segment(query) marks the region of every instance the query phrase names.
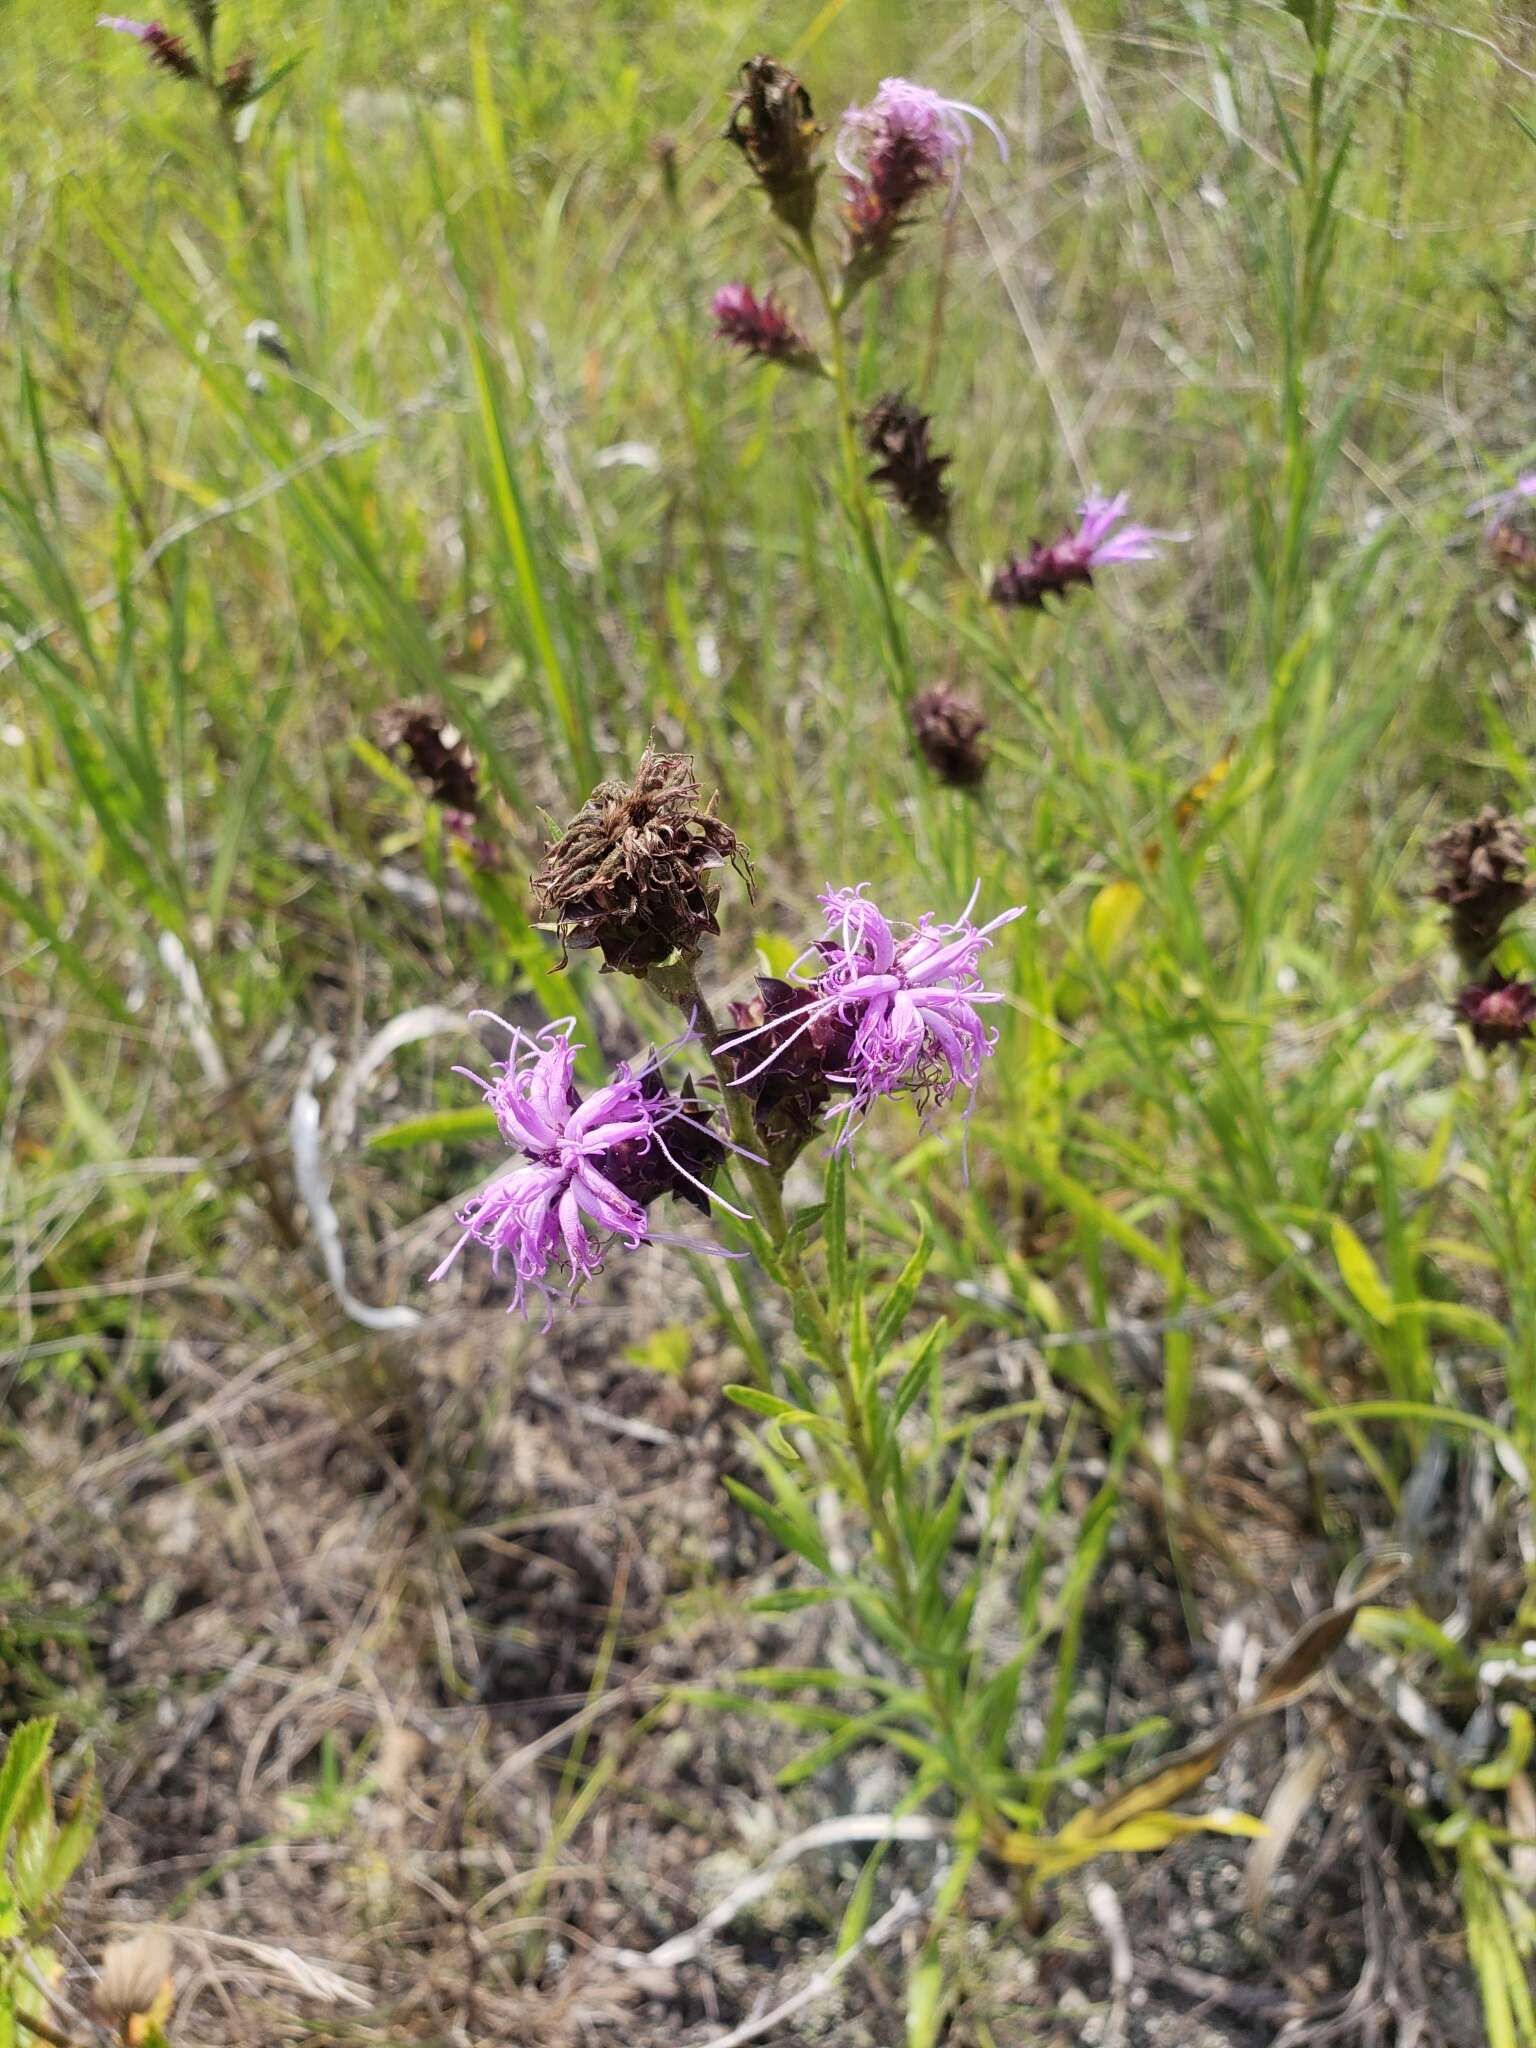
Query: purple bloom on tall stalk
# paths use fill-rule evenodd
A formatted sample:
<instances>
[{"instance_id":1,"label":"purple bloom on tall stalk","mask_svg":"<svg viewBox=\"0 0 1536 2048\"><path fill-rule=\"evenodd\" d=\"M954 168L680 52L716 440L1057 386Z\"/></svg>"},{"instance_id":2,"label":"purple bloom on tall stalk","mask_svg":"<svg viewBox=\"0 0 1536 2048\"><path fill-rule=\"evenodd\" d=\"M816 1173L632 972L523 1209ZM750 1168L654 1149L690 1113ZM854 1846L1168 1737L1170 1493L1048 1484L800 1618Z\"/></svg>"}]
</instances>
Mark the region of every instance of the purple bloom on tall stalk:
<instances>
[{"instance_id":1,"label":"purple bloom on tall stalk","mask_svg":"<svg viewBox=\"0 0 1536 2048\"><path fill-rule=\"evenodd\" d=\"M104 16L98 18L96 26L131 36L143 45L152 62L180 77L194 79L201 75L182 38L157 21L145 22L122 16Z\"/></svg>"},{"instance_id":2,"label":"purple bloom on tall stalk","mask_svg":"<svg viewBox=\"0 0 1536 2048\"><path fill-rule=\"evenodd\" d=\"M836 1146L847 1145L873 1102L885 1096L915 1095L926 1115L964 1089L971 1100L998 1035L983 1024L980 1007L1003 999L983 983L978 964L997 930L1024 914L1020 905L979 926L971 923L976 891L957 920L943 923L927 913L913 926L893 926L859 887L828 891L821 898L827 929L791 971L801 997L795 1005L780 1005L771 1019L724 1042L716 1049L728 1055L767 1034L771 1048L763 1059L737 1074L735 1085L747 1087L804 1040L826 1045L824 1079L852 1093L825 1113L843 1119Z\"/></svg>"},{"instance_id":3,"label":"purple bloom on tall stalk","mask_svg":"<svg viewBox=\"0 0 1536 2048\"><path fill-rule=\"evenodd\" d=\"M903 78L887 78L867 106L850 106L843 116L834 153L848 178L868 187L885 206L898 210L933 188L957 184L972 145L972 123L979 123L991 133L1005 162L1009 151L1001 130L984 110Z\"/></svg>"},{"instance_id":4,"label":"purple bloom on tall stalk","mask_svg":"<svg viewBox=\"0 0 1536 2048\"><path fill-rule=\"evenodd\" d=\"M1186 541L1187 534L1157 530L1132 523L1119 528L1129 512L1129 494L1123 491L1111 498L1092 492L1079 508L1079 526L1048 546L1033 540L1027 558L1012 556L994 578L990 591L993 601L1006 607L1041 609L1046 595L1064 596L1074 584L1092 585L1094 569L1116 563L1160 558L1160 543Z\"/></svg>"},{"instance_id":5,"label":"purple bloom on tall stalk","mask_svg":"<svg viewBox=\"0 0 1536 2048\"><path fill-rule=\"evenodd\" d=\"M743 283L732 283L718 289L711 304L718 337L757 357L802 369L819 369L819 359L807 338L801 333L771 292L760 298Z\"/></svg>"},{"instance_id":6,"label":"purple bloom on tall stalk","mask_svg":"<svg viewBox=\"0 0 1536 2048\"><path fill-rule=\"evenodd\" d=\"M462 1235L429 1278L440 1279L471 1240L488 1249L496 1274L509 1271L514 1289L510 1309L526 1315L529 1288L545 1299L547 1329L556 1296L551 1274L572 1299L582 1284L601 1271L604 1253L616 1242L631 1251L647 1244L688 1242L695 1249L726 1257L719 1247L666 1236L651 1228L647 1205L667 1192L703 1207L711 1200L737 1217L742 1215L708 1187L728 1145L708 1131L706 1111L691 1097L673 1098L659 1078L659 1056L653 1052L638 1068L620 1062L611 1081L583 1099L573 1083L578 1046L572 1042L573 1019L549 1026L534 1036L493 1017L512 1039L508 1059L494 1064L489 1082L469 1069L455 1069L481 1087L507 1145L523 1160L469 1198L457 1217ZM674 1043L692 1042L691 1030Z\"/></svg>"},{"instance_id":7,"label":"purple bloom on tall stalk","mask_svg":"<svg viewBox=\"0 0 1536 2048\"><path fill-rule=\"evenodd\" d=\"M843 217L850 237L845 281L854 291L880 272L891 255L913 205L932 190L948 187L952 203L972 143L971 123L980 123L991 132L1005 161L1009 152L1001 131L985 111L901 78L884 79L870 104L850 107L843 117L835 151L844 175Z\"/></svg>"}]
</instances>

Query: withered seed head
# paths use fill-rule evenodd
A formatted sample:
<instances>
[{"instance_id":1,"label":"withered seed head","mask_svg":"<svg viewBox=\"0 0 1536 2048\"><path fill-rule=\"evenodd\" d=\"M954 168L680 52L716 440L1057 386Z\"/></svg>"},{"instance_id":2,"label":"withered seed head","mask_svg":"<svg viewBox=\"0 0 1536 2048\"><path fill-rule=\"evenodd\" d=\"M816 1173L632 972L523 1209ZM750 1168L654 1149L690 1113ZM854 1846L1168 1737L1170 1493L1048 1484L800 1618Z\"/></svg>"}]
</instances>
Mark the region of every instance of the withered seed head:
<instances>
[{"instance_id":1,"label":"withered seed head","mask_svg":"<svg viewBox=\"0 0 1536 2048\"><path fill-rule=\"evenodd\" d=\"M862 426L867 446L877 460L870 479L893 497L920 530L938 539L947 533L951 497L942 475L952 458L935 452L930 445L931 418L900 394L891 392L879 399L866 415Z\"/></svg>"},{"instance_id":2,"label":"withered seed head","mask_svg":"<svg viewBox=\"0 0 1536 2048\"><path fill-rule=\"evenodd\" d=\"M975 790L984 782L989 754L981 741L988 723L974 702L945 681L922 690L910 701L909 714L916 745L938 778L955 789Z\"/></svg>"},{"instance_id":3,"label":"withered seed head","mask_svg":"<svg viewBox=\"0 0 1536 2048\"><path fill-rule=\"evenodd\" d=\"M807 235L814 217L821 166L815 161L823 130L816 120L809 93L794 75L770 57L761 54L742 64L741 88L723 136L741 150L776 213L793 232Z\"/></svg>"},{"instance_id":4,"label":"withered seed head","mask_svg":"<svg viewBox=\"0 0 1536 2048\"><path fill-rule=\"evenodd\" d=\"M718 890L709 879L712 871L730 862L751 888L751 864L735 832L699 802L701 791L689 757L646 750L632 784L602 781L561 835L547 845L545 858L531 880L542 917L558 932L564 949L601 949L605 970L641 974L678 954L695 957L704 936L717 934Z\"/></svg>"},{"instance_id":5,"label":"withered seed head","mask_svg":"<svg viewBox=\"0 0 1536 2048\"><path fill-rule=\"evenodd\" d=\"M380 739L386 750L403 755L413 774L426 788L435 802L455 812L472 813L478 808L480 792L477 762L467 742L439 708L426 703L404 703L387 708L376 721Z\"/></svg>"},{"instance_id":6,"label":"withered seed head","mask_svg":"<svg viewBox=\"0 0 1536 2048\"><path fill-rule=\"evenodd\" d=\"M150 2025L163 2028L175 1994L172 1976L173 1952L171 1941L160 1932L147 1932L109 1945L103 1954L93 1997L96 2010L126 2044L142 2040Z\"/></svg>"},{"instance_id":7,"label":"withered seed head","mask_svg":"<svg viewBox=\"0 0 1536 2048\"><path fill-rule=\"evenodd\" d=\"M1430 850L1441 875L1430 895L1447 906L1453 943L1466 964L1476 966L1493 950L1505 920L1528 899L1534 886L1528 874L1524 833L1519 823L1487 805L1473 818L1460 822L1434 841Z\"/></svg>"}]
</instances>

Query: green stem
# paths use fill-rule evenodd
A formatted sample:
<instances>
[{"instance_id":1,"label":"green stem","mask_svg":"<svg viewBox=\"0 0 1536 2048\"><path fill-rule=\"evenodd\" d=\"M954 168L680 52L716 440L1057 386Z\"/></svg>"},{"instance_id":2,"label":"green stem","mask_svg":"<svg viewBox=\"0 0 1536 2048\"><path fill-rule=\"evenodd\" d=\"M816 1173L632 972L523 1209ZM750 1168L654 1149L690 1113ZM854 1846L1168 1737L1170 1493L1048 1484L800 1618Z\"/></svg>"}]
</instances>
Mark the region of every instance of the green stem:
<instances>
[{"instance_id":1,"label":"green stem","mask_svg":"<svg viewBox=\"0 0 1536 2048\"><path fill-rule=\"evenodd\" d=\"M733 1143L742 1149L741 1167L757 1204L757 1219L769 1239L773 1261L771 1274L788 1296L796 1328L807 1334L809 1350L835 1391L861 1505L874 1534L876 1555L891 1579L897 1621L907 1641L953 1787L987 1823L996 1819L995 1803L967 1758L952 1706L930 1661L921 1654L923 1628L908 1548L888 1500L887 1487L866 1424L861 1392L854 1379L837 1326L796 1245L791 1242L791 1224L783 1201L782 1176L764 1161L750 1104L715 1048L723 1036L690 962L680 961L666 969L652 970L650 980L659 993L677 1004L701 1032L719 1087Z\"/></svg>"},{"instance_id":2,"label":"green stem","mask_svg":"<svg viewBox=\"0 0 1536 2048\"><path fill-rule=\"evenodd\" d=\"M868 488L854 430L855 409L842 322L843 304L833 292L813 237L808 233L801 238L799 246L821 302L828 327L831 374L834 387L839 444L849 505L860 545L881 610L891 668L890 679L894 695L903 703L912 693L914 683L910 651L886 570L871 512Z\"/></svg>"}]
</instances>

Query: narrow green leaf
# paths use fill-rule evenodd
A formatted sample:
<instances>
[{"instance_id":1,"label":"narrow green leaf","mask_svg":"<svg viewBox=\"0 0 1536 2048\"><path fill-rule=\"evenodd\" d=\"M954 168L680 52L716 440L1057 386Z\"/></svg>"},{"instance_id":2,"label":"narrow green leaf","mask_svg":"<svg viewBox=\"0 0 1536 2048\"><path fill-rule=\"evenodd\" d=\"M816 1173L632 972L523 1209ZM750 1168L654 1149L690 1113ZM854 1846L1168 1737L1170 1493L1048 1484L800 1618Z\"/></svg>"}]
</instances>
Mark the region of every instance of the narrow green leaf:
<instances>
[{"instance_id":1,"label":"narrow green leaf","mask_svg":"<svg viewBox=\"0 0 1536 2048\"><path fill-rule=\"evenodd\" d=\"M723 1482L729 1495L739 1506L762 1522L782 1548L803 1557L825 1575L831 1576L830 1561L819 1538L808 1523L800 1523L732 1476L726 1475Z\"/></svg>"},{"instance_id":2,"label":"narrow green leaf","mask_svg":"<svg viewBox=\"0 0 1536 2048\"><path fill-rule=\"evenodd\" d=\"M883 1302L877 1314L872 1335L872 1355L876 1364L898 1336L914 1301L932 1255L933 1243L925 1228L916 1247Z\"/></svg>"},{"instance_id":3,"label":"narrow green leaf","mask_svg":"<svg viewBox=\"0 0 1536 2048\"><path fill-rule=\"evenodd\" d=\"M11 1734L0 1769L0 1851L2 1855L21 1806L36 1775L44 1764L56 1725L56 1718L49 1716L23 1723Z\"/></svg>"},{"instance_id":4,"label":"narrow green leaf","mask_svg":"<svg viewBox=\"0 0 1536 2048\"><path fill-rule=\"evenodd\" d=\"M1355 1300L1378 1324L1391 1324L1395 1313L1395 1304L1391 1292L1370 1253L1350 1226L1337 1217L1331 1224L1331 1239L1334 1256L1344 1283Z\"/></svg>"},{"instance_id":5,"label":"narrow green leaf","mask_svg":"<svg viewBox=\"0 0 1536 2048\"><path fill-rule=\"evenodd\" d=\"M437 1142L462 1142L497 1136L498 1128L495 1112L487 1106L477 1106L424 1113L378 1130L367 1136L367 1149L384 1153L404 1151Z\"/></svg>"}]
</instances>

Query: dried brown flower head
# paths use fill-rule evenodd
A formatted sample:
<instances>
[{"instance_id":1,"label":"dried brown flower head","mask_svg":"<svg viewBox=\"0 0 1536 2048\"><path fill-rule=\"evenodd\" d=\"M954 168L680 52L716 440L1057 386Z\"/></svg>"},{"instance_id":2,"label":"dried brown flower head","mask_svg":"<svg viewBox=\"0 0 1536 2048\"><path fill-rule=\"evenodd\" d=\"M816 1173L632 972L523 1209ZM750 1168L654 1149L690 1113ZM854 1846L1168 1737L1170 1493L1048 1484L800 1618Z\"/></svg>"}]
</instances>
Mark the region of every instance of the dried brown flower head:
<instances>
[{"instance_id":1,"label":"dried brown flower head","mask_svg":"<svg viewBox=\"0 0 1536 2048\"><path fill-rule=\"evenodd\" d=\"M877 460L870 479L895 500L919 529L938 539L947 533L951 497L942 476L952 458L935 452L930 445L931 418L900 394L891 392L879 399L866 415L862 426L867 447Z\"/></svg>"},{"instance_id":2,"label":"dried brown flower head","mask_svg":"<svg viewBox=\"0 0 1536 2048\"><path fill-rule=\"evenodd\" d=\"M1528 899L1533 887L1527 868L1524 832L1519 823L1487 805L1473 818L1460 822L1438 838L1429 849L1441 875L1430 895L1447 906L1453 943L1464 961L1475 966L1493 950L1506 919Z\"/></svg>"},{"instance_id":3,"label":"dried brown flower head","mask_svg":"<svg viewBox=\"0 0 1536 2048\"><path fill-rule=\"evenodd\" d=\"M988 725L974 701L944 681L922 690L910 701L909 714L916 745L940 780L953 787L970 791L979 788L985 777L989 757L981 739Z\"/></svg>"},{"instance_id":4,"label":"dried brown flower head","mask_svg":"<svg viewBox=\"0 0 1536 2048\"><path fill-rule=\"evenodd\" d=\"M435 802L457 812L474 813L480 798L478 766L467 741L438 707L420 702L395 705L380 715L377 728L385 749L403 756L417 780L423 784Z\"/></svg>"},{"instance_id":5,"label":"dried brown flower head","mask_svg":"<svg viewBox=\"0 0 1536 2048\"><path fill-rule=\"evenodd\" d=\"M103 1954L93 1997L96 2009L123 2042L133 2048L163 2028L174 2000L173 1951L170 1939L159 1932L149 1932L110 1944Z\"/></svg>"},{"instance_id":6,"label":"dried brown flower head","mask_svg":"<svg viewBox=\"0 0 1536 2048\"><path fill-rule=\"evenodd\" d=\"M725 138L741 150L779 218L796 234L807 235L814 217L821 166L815 161L823 131L815 117L810 97L800 80L770 57L761 54L743 64L740 75L742 88L724 132Z\"/></svg>"},{"instance_id":7,"label":"dried brown flower head","mask_svg":"<svg viewBox=\"0 0 1536 2048\"><path fill-rule=\"evenodd\" d=\"M717 934L718 889L710 880L713 871L730 862L751 886L751 864L735 832L699 801L701 792L689 757L646 749L632 785L612 780L600 783L561 835L547 845L545 858L532 879L542 917L558 932L564 948L602 950L605 970L641 974L678 954L693 957L705 936Z\"/></svg>"}]
</instances>

